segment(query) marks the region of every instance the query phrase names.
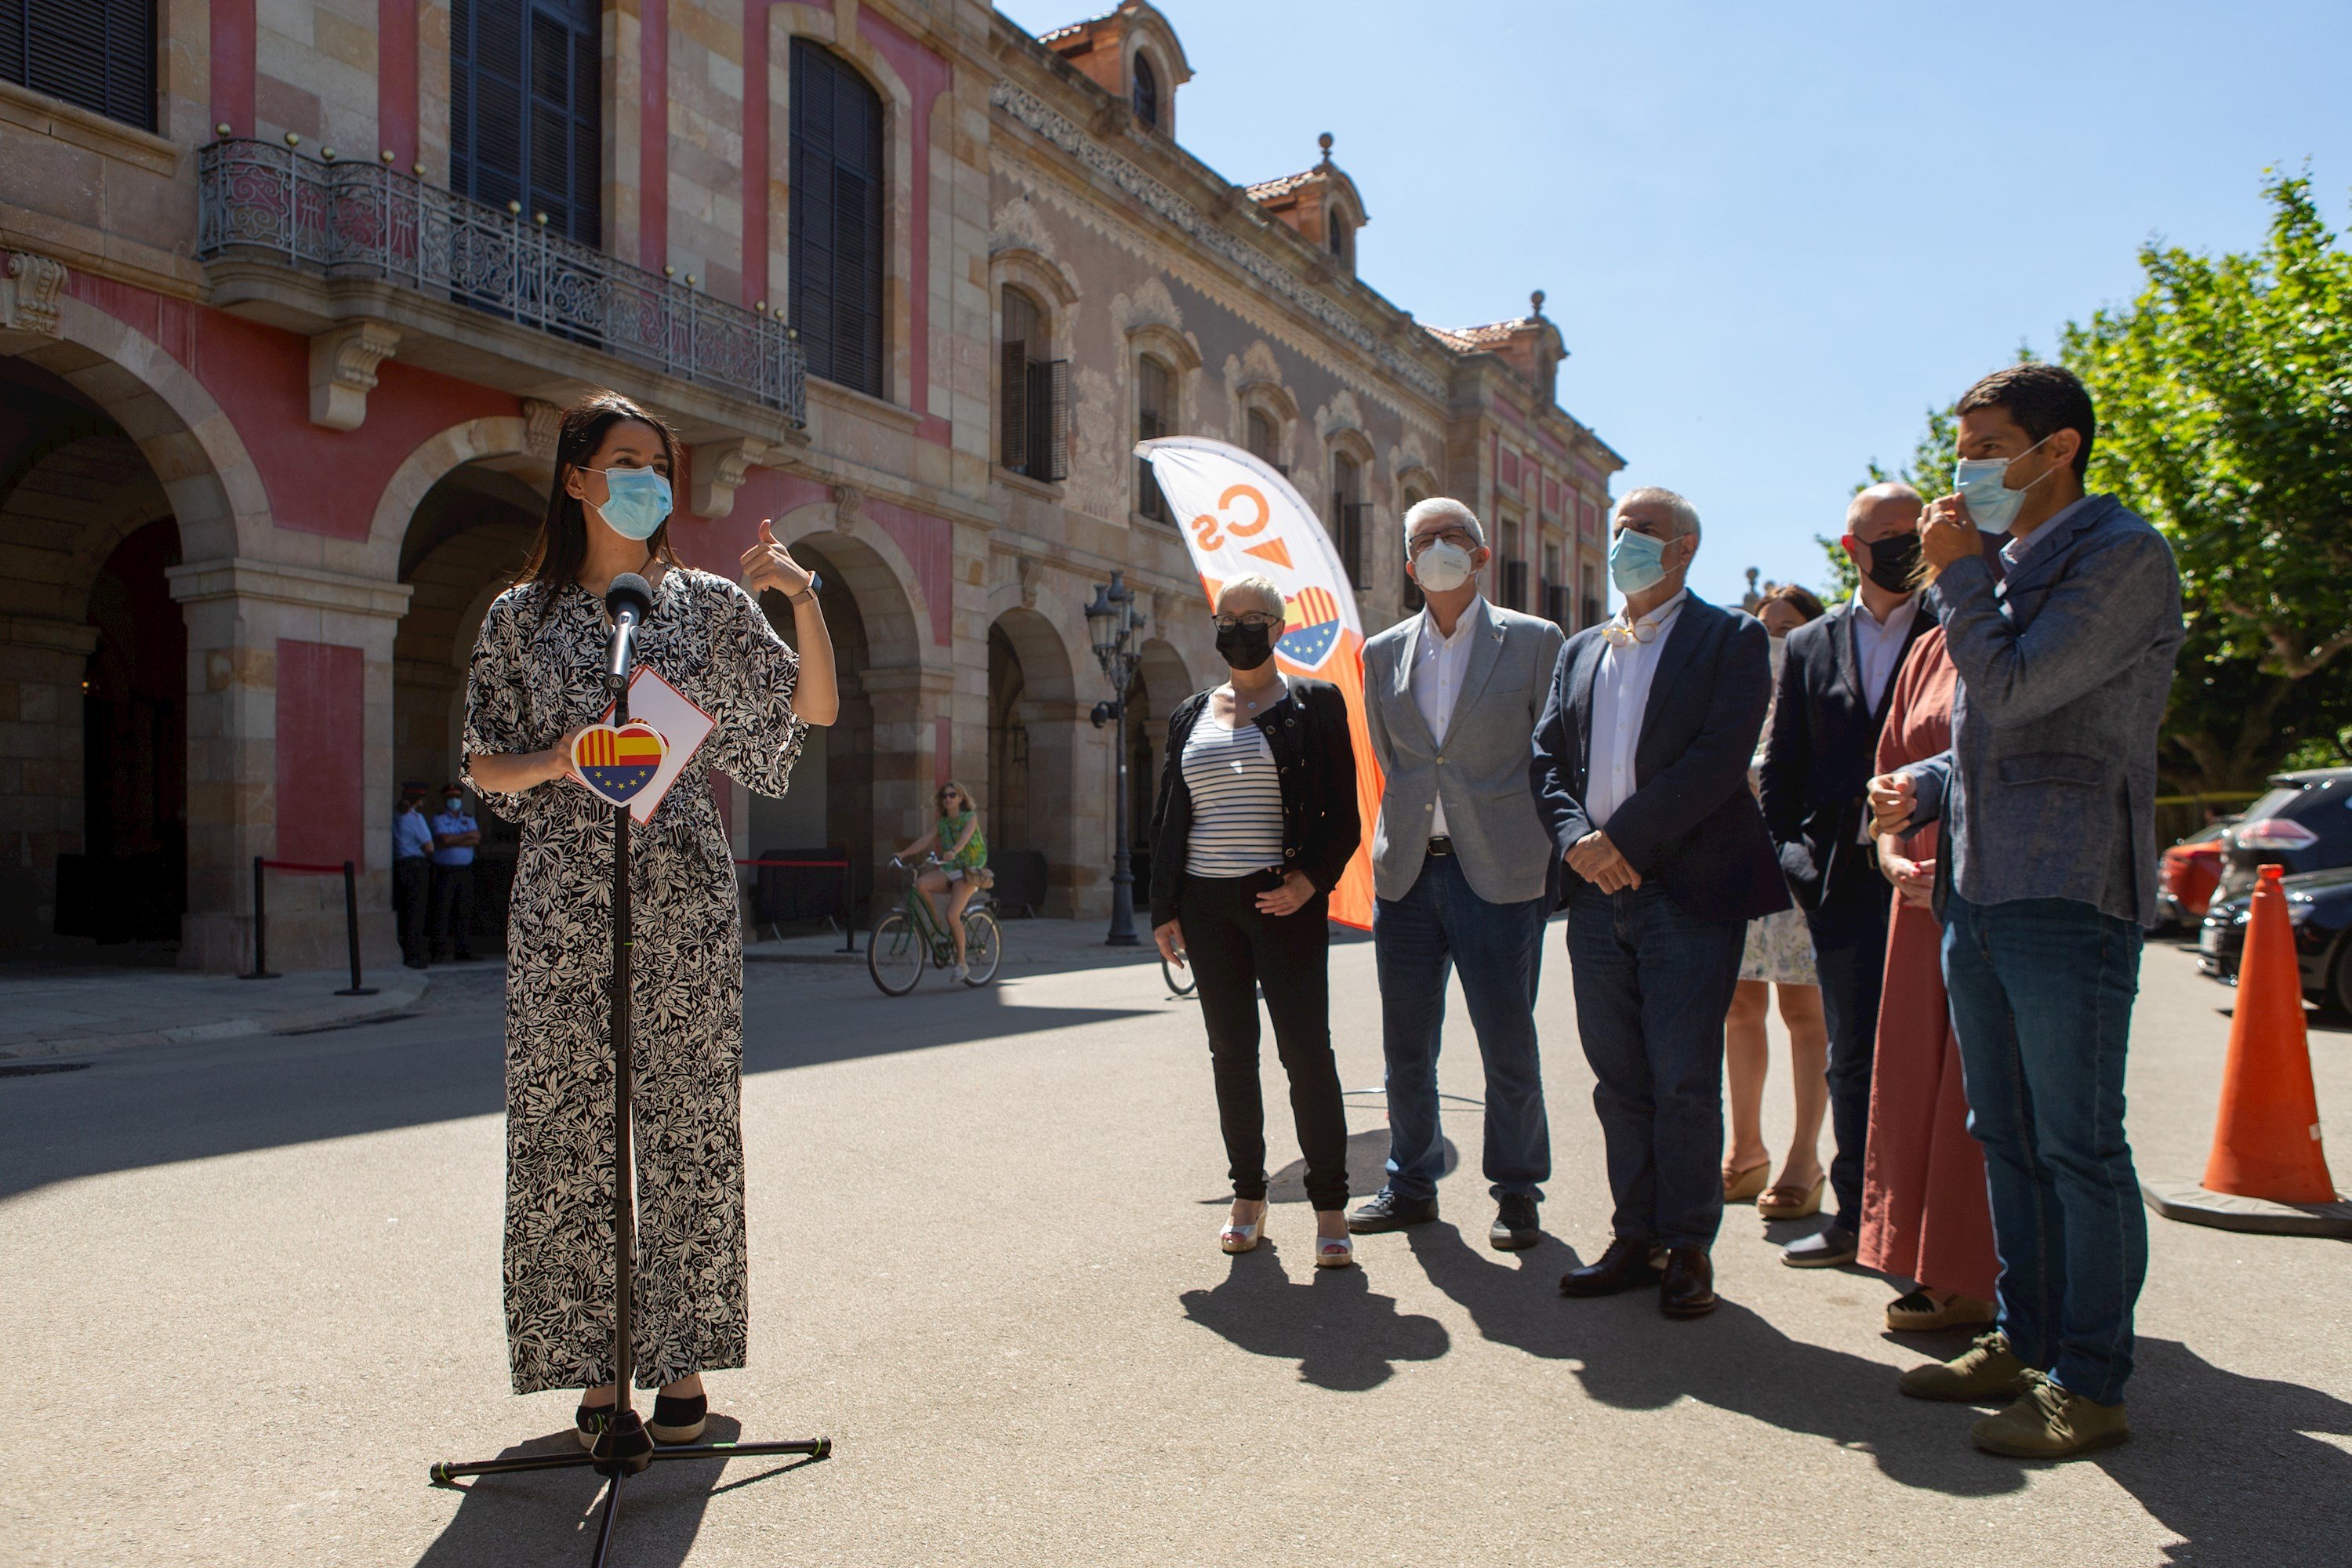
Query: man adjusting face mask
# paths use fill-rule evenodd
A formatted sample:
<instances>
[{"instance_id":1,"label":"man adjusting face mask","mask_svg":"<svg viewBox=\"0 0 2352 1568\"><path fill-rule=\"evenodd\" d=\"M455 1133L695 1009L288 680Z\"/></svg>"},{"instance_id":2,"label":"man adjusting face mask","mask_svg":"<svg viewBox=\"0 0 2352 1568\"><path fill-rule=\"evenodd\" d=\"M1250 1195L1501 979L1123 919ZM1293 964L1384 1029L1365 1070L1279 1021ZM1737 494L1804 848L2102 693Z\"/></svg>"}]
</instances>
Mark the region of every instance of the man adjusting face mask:
<instances>
[{"instance_id":1,"label":"man adjusting face mask","mask_svg":"<svg viewBox=\"0 0 2352 1568\"><path fill-rule=\"evenodd\" d=\"M2010 488L2006 477L2011 465L2039 449L2050 437L2046 437L2015 458L1958 458L1956 463L1953 487L1967 505L1969 519L1979 531L1990 533L2008 533L2027 492L2055 470L2054 466L2021 487Z\"/></svg>"}]
</instances>

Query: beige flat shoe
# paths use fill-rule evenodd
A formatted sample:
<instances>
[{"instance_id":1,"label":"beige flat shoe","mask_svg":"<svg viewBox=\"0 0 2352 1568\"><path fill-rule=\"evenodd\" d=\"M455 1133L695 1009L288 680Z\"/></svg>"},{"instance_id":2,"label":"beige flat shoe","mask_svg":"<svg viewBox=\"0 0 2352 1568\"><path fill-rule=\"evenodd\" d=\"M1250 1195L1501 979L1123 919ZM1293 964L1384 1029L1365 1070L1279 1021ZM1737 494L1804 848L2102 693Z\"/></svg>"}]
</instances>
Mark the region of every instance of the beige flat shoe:
<instances>
[{"instance_id":1,"label":"beige flat shoe","mask_svg":"<svg viewBox=\"0 0 2352 1568\"><path fill-rule=\"evenodd\" d=\"M1758 1199L1756 1206L1759 1216L1768 1221L1795 1220L1811 1216L1819 1212L1826 1181L1825 1175L1817 1179L1810 1189L1786 1184L1776 1184L1765 1190Z\"/></svg>"},{"instance_id":2,"label":"beige flat shoe","mask_svg":"<svg viewBox=\"0 0 2352 1568\"><path fill-rule=\"evenodd\" d=\"M1726 1165L1722 1170L1723 1199L1727 1204L1745 1202L1755 1198L1766 1189L1771 1164L1769 1160L1738 1171Z\"/></svg>"}]
</instances>

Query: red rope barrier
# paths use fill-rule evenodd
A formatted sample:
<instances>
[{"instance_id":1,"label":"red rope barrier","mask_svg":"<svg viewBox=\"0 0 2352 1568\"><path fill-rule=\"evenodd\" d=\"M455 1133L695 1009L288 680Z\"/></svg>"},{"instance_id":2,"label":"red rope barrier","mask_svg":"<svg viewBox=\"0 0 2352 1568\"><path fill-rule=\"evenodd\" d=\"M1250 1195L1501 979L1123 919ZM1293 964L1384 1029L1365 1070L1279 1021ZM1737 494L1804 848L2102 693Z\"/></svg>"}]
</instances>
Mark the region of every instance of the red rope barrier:
<instances>
[{"instance_id":1,"label":"red rope barrier","mask_svg":"<svg viewBox=\"0 0 2352 1568\"><path fill-rule=\"evenodd\" d=\"M257 859L258 864L275 869L301 873L322 874L340 876L343 874L344 867L341 864L328 865L293 862L268 859Z\"/></svg>"}]
</instances>

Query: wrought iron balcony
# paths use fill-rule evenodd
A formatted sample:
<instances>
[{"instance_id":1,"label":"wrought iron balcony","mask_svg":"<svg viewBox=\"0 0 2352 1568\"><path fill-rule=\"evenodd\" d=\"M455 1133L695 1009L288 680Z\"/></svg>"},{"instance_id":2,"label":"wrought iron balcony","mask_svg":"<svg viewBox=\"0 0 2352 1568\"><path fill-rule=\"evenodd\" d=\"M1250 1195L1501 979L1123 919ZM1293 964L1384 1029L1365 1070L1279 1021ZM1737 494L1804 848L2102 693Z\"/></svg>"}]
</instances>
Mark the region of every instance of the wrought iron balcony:
<instances>
[{"instance_id":1,"label":"wrought iron balcony","mask_svg":"<svg viewBox=\"0 0 2352 1568\"><path fill-rule=\"evenodd\" d=\"M325 163L287 147L247 139L226 139L200 149L199 260L262 254L323 277L378 279L614 354L656 372L745 398L782 412L797 426L805 423L805 357L781 317L727 304L559 235L524 216L450 194L380 163Z\"/></svg>"}]
</instances>

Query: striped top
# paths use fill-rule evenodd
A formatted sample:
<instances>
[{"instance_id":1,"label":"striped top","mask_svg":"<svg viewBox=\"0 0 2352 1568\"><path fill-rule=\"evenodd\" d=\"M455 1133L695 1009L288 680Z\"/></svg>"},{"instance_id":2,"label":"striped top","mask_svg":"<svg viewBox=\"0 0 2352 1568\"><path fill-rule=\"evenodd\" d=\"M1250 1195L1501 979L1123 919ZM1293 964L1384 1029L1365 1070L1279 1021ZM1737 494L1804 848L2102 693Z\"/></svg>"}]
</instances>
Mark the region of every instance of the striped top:
<instances>
[{"instance_id":1,"label":"striped top","mask_svg":"<svg viewBox=\"0 0 2352 1568\"><path fill-rule=\"evenodd\" d=\"M1283 866L1284 821L1278 773L1266 741L1256 724L1246 718L1230 728L1217 721L1205 705L1186 739L1181 766L1192 799L1192 814L1187 844L1185 872L1195 877L1225 879L1247 876Z\"/></svg>"}]
</instances>

